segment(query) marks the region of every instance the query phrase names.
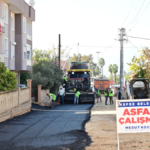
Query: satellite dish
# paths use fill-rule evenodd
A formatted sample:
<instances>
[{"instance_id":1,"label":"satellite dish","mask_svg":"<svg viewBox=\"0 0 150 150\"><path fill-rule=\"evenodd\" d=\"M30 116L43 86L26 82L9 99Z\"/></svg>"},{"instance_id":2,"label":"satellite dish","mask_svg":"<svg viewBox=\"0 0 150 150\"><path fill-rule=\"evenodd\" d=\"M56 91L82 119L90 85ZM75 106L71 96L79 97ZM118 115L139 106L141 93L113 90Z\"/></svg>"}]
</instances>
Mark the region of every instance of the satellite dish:
<instances>
[{"instance_id":1,"label":"satellite dish","mask_svg":"<svg viewBox=\"0 0 150 150\"><path fill-rule=\"evenodd\" d=\"M34 0L30 0L29 3L30 6L34 7L35 5L35 1Z\"/></svg>"}]
</instances>

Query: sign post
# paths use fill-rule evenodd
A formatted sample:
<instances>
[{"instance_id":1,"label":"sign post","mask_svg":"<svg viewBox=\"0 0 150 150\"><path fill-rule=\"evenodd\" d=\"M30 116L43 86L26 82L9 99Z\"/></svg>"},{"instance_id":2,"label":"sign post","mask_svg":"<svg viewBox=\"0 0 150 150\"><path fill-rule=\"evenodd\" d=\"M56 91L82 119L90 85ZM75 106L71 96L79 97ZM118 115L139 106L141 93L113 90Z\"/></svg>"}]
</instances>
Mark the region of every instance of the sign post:
<instances>
[{"instance_id":1,"label":"sign post","mask_svg":"<svg viewBox=\"0 0 150 150\"><path fill-rule=\"evenodd\" d=\"M119 133L137 133L150 132L150 99L144 99L146 100L141 99L143 100L117 100L116 103L117 122L117 132L118 150L119 150Z\"/></svg>"},{"instance_id":2,"label":"sign post","mask_svg":"<svg viewBox=\"0 0 150 150\"><path fill-rule=\"evenodd\" d=\"M111 86L114 82L112 81L110 81Z\"/></svg>"}]
</instances>

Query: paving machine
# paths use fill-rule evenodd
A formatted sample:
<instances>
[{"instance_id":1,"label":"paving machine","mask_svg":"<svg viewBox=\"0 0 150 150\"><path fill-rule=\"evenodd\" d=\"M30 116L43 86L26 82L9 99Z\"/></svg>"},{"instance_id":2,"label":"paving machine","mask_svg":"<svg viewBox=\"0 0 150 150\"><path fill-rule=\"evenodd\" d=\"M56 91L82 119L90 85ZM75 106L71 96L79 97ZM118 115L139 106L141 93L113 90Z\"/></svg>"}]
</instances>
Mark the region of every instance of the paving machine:
<instances>
[{"instance_id":1,"label":"paving machine","mask_svg":"<svg viewBox=\"0 0 150 150\"><path fill-rule=\"evenodd\" d=\"M131 98L134 99L146 99L150 98L150 94L149 81L150 80L142 78L138 78L136 79L132 79L130 82L130 90Z\"/></svg>"},{"instance_id":2,"label":"paving machine","mask_svg":"<svg viewBox=\"0 0 150 150\"><path fill-rule=\"evenodd\" d=\"M70 70L68 70L68 82L66 87L65 88L66 93L65 96L65 101L68 101L73 102L74 100L75 93L75 89L79 89L79 90L81 94L79 100L79 102L89 102L94 103L95 99L95 96L93 91L92 93L92 89L90 85L90 74L89 63L87 62L72 62L71 65Z\"/></svg>"}]
</instances>

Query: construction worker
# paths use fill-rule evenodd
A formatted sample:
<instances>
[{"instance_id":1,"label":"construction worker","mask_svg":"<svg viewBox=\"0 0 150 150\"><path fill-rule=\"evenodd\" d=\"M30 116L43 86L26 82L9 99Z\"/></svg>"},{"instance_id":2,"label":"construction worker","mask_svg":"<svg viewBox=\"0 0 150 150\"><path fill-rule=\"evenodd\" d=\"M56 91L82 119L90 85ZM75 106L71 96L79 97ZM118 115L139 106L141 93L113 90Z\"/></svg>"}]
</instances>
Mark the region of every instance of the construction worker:
<instances>
[{"instance_id":1,"label":"construction worker","mask_svg":"<svg viewBox=\"0 0 150 150\"><path fill-rule=\"evenodd\" d=\"M77 92L75 94L74 100L74 104L78 103L76 104L78 104L79 102L79 98L80 94L81 94L79 90L77 90Z\"/></svg>"},{"instance_id":2,"label":"construction worker","mask_svg":"<svg viewBox=\"0 0 150 150\"><path fill-rule=\"evenodd\" d=\"M76 88L74 88L74 92L76 93Z\"/></svg>"},{"instance_id":3,"label":"construction worker","mask_svg":"<svg viewBox=\"0 0 150 150\"><path fill-rule=\"evenodd\" d=\"M122 90L121 92L120 88L118 88L118 100L121 100L122 98Z\"/></svg>"},{"instance_id":4,"label":"construction worker","mask_svg":"<svg viewBox=\"0 0 150 150\"><path fill-rule=\"evenodd\" d=\"M104 92L105 98L105 105L107 105L107 102L109 94L108 90L107 88Z\"/></svg>"},{"instance_id":5,"label":"construction worker","mask_svg":"<svg viewBox=\"0 0 150 150\"><path fill-rule=\"evenodd\" d=\"M66 76L64 76L63 79L64 80L67 82L68 82L68 80Z\"/></svg>"},{"instance_id":6,"label":"construction worker","mask_svg":"<svg viewBox=\"0 0 150 150\"><path fill-rule=\"evenodd\" d=\"M57 102L59 97L61 100L61 104L64 104L64 94L65 92L63 88L61 87L63 86L61 86L58 92L58 95L56 100Z\"/></svg>"},{"instance_id":7,"label":"construction worker","mask_svg":"<svg viewBox=\"0 0 150 150\"><path fill-rule=\"evenodd\" d=\"M52 103L52 109L54 107L54 103L56 100L56 95L51 93L48 94L47 92L47 95L50 99L51 97Z\"/></svg>"},{"instance_id":8,"label":"construction worker","mask_svg":"<svg viewBox=\"0 0 150 150\"><path fill-rule=\"evenodd\" d=\"M97 101L98 102L99 102L98 99L100 99L100 104L102 102L101 97L101 93L98 89L97 96L98 94Z\"/></svg>"},{"instance_id":9,"label":"construction worker","mask_svg":"<svg viewBox=\"0 0 150 150\"><path fill-rule=\"evenodd\" d=\"M110 105L113 104L113 92L111 88L110 87L109 93Z\"/></svg>"},{"instance_id":10,"label":"construction worker","mask_svg":"<svg viewBox=\"0 0 150 150\"><path fill-rule=\"evenodd\" d=\"M68 80L66 76L64 76L63 79L63 85L64 83L63 87L66 88L68 84Z\"/></svg>"}]
</instances>

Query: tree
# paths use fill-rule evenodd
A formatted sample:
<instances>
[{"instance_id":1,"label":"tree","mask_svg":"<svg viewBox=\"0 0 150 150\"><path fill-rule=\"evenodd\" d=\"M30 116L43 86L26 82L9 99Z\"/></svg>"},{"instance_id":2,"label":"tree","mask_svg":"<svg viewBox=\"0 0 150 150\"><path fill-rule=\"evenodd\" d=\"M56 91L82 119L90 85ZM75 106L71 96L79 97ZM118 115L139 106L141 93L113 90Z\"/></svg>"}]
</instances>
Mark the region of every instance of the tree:
<instances>
[{"instance_id":1,"label":"tree","mask_svg":"<svg viewBox=\"0 0 150 150\"><path fill-rule=\"evenodd\" d=\"M113 80L115 83L116 84L120 84L120 76L118 75L115 76L117 77L113 76ZM110 80L111 80L111 75L107 78ZM116 82L115 80L116 77Z\"/></svg>"},{"instance_id":2,"label":"tree","mask_svg":"<svg viewBox=\"0 0 150 150\"><path fill-rule=\"evenodd\" d=\"M20 83L23 84L27 85L27 80L29 77L29 73L20 73Z\"/></svg>"},{"instance_id":3,"label":"tree","mask_svg":"<svg viewBox=\"0 0 150 150\"><path fill-rule=\"evenodd\" d=\"M17 81L16 74L13 72L9 71L7 67L6 67L4 63L0 63L0 93L1 91L5 91L14 90L15 89L17 85Z\"/></svg>"},{"instance_id":4,"label":"tree","mask_svg":"<svg viewBox=\"0 0 150 150\"><path fill-rule=\"evenodd\" d=\"M105 62L104 58L100 58L99 62L98 63L99 66L102 70L102 77L103 75L103 68L105 64Z\"/></svg>"},{"instance_id":5,"label":"tree","mask_svg":"<svg viewBox=\"0 0 150 150\"><path fill-rule=\"evenodd\" d=\"M150 66L149 68L150 64L149 66L150 55L146 52L150 51L148 48L146 48L141 51L140 52L140 56L138 58L134 56L132 59L132 62L127 64L130 66L129 68L132 72L134 76L136 73L136 78L148 78L150 81Z\"/></svg>"},{"instance_id":6,"label":"tree","mask_svg":"<svg viewBox=\"0 0 150 150\"><path fill-rule=\"evenodd\" d=\"M56 61L58 59L57 52L58 54L58 49L54 48L53 49L43 50L34 49L33 52L32 60L35 61L43 60L52 61L52 60ZM63 49L61 51L61 58L67 58L68 57L68 53L66 53L67 49L67 48Z\"/></svg>"},{"instance_id":7,"label":"tree","mask_svg":"<svg viewBox=\"0 0 150 150\"><path fill-rule=\"evenodd\" d=\"M118 67L115 63L112 67L112 71L115 76L115 84L116 82L116 75L118 72Z\"/></svg>"},{"instance_id":8,"label":"tree","mask_svg":"<svg viewBox=\"0 0 150 150\"><path fill-rule=\"evenodd\" d=\"M129 73L125 73L125 80L129 82L130 82L130 81L132 77L132 72L127 72Z\"/></svg>"},{"instance_id":9,"label":"tree","mask_svg":"<svg viewBox=\"0 0 150 150\"><path fill-rule=\"evenodd\" d=\"M53 93L56 93L56 89L57 91L59 87L62 83L63 72L59 67L59 65L55 62L43 60L39 60L41 61L38 61L38 63L34 64L32 68L32 73L30 74L32 81L32 88L37 88L37 85L42 85L42 89L51 89L49 90Z\"/></svg>"},{"instance_id":10,"label":"tree","mask_svg":"<svg viewBox=\"0 0 150 150\"><path fill-rule=\"evenodd\" d=\"M113 75L112 77L113 69L113 65L109 65L108 71L110 72L111 76L111 80L113 80Z\"/></svg>"},{"instance_id":11,"label":"tree","mask_svg":"<svg viewBox=\"0 0 150 150\"><path fill-rule=\"evenodd\" d=\"M93 62L93 58L92 54L88 55L83 55L83 57L80 53L79 55L74 54L72 58L71 56L71 61L74 62L78 62L78 58L79 60L79 62L84 62L89 61L87 62L91 63Z\"/></svg>"}]
</instances>

